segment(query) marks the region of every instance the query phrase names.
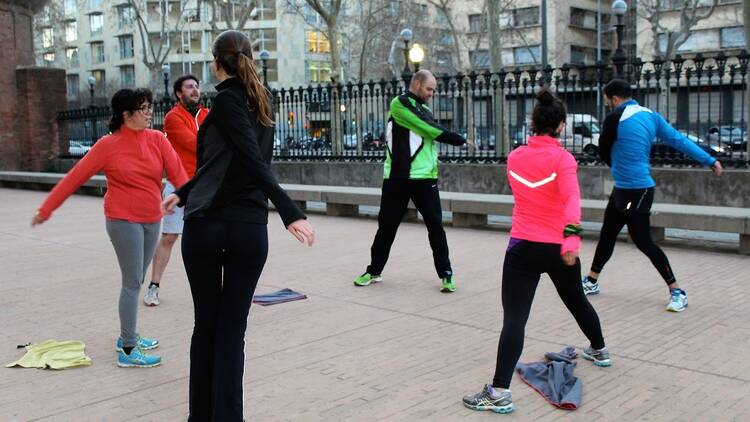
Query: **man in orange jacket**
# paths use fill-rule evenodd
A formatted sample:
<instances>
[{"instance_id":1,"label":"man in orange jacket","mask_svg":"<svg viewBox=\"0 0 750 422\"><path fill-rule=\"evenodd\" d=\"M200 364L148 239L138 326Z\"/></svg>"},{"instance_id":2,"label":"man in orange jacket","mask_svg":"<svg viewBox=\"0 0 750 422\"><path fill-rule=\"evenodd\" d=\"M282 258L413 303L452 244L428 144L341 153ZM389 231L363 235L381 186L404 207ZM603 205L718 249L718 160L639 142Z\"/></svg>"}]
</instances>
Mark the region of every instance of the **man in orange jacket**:
<instances>
[{"instance_id":1,"label":"man in orange jacket","mask_svg":"<svg viewBox=\"0 0 750 422\"><path fill-rule=\"evenodd\" d=\"M199 79L192 75L184 75L176 80L174 84L174 94L179 102L164 117L164 132L180 158L188 177L192 178L196 170L196 162L197 134L199 127L207 115L209 110L200 105ZM144 297L145 304L149 306L157 306L159 302L159 285L171 255L172 247L182 232L183 226L183 208L175 208L174 214L163 216L162 234L153 259L152 270L152 280ZM174 186L167 181L162 195L166 197L174 191Z\"/></svg>"}]
</instances>

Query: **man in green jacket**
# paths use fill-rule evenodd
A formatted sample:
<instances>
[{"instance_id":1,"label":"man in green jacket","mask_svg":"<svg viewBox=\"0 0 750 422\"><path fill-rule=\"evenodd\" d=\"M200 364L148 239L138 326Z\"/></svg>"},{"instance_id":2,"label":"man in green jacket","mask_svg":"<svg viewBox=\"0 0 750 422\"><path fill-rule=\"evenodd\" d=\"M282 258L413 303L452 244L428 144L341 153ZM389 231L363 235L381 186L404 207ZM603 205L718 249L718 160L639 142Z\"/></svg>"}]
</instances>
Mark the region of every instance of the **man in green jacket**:
<instances>
[{"instance_id":1,"label":"man in green jacket","mask_svg":"<svg viewBox=\"0 0 750 422\"><path fill-rule=\"evenodd\" d=\"M420 70L414 74L407 92L393 99L390 105L390 114L386 131L387 155L384 167L384 178L378 222L378 230L371 248L371 262L365 273L353 280L356 286L363 286L382 281L381 273L386 263L399 225L405 214L410 198L423 217L429 236L435 266L438 276L442 281L441 292L452 292L456 289L445 232L442 225L442 212L437 184L438 172L438 149L435 141L458 146L465 144L465 139L436 123L431 111L426 103L434 94L438 82L429 70Z\"/></svg>"}]
</instances>

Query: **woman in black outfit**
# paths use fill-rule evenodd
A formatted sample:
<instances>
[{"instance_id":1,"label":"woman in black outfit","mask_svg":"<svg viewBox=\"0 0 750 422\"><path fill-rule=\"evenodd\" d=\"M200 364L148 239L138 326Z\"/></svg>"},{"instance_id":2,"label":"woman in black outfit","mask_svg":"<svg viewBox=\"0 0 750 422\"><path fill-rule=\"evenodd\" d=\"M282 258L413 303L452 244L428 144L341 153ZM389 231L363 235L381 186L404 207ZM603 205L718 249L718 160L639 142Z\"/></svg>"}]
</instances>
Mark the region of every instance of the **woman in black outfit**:
<instances>
[{"instance_id":1,"label":"woman in black outfit","mask_svg":"<svg viewBox=\"0 0 750 422\"><path fill-rule=\"evenodd\" d=\"M273 115L266 90L260 81L254 67L250 40L239 31L226 31L219 35L213 45L214 71L219 82L211 110L198 132L197 158L198 170L191 180L164 200L163 207L169 214L175 205L185 206L185 222L182 243L182 254L194 303L195 323L190 352L189 421L243 421L244 340L249 310L254 292L267 256L267 200L272 200L289 232L301 242L313 246L314 232L304 215L278 184L270 170L274 135Z\"/></svg>"}]
</instances>

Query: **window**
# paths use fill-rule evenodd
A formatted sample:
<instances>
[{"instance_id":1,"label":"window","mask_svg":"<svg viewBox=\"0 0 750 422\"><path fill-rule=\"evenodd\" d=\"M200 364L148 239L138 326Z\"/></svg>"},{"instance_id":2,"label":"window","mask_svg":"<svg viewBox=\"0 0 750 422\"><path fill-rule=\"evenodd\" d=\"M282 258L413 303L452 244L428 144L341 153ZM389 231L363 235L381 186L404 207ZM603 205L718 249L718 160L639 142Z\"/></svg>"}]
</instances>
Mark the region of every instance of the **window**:
<instances>
[{"instance_id":1,"label":"window","mask_svg":"<svg viewBox=\"0 0 750 422\"><path fill-rule=\"evenodd\" d=\"M124 87L131 87L135 85L135 71L134 66L120 66L121 86Z\"/></svg>"},{"instance_id":2,"label":"window","mask_svg":"<svg viewBox=\"0 0 750 422\"><path fill-rule=\"evenodd\" d=\"M745 37L744 28L740 26L736 27L721 28L721 48L738 48L745 47Z\"/></svg>"},{"instance_id":3,"label":"window","mask_svg":"<svg viewBox=\"0 0 750 422\"><path fill-rule=\"evenodd\" d=\"M388 3L387 10L387 15L392 18L397 17L399 16L400 12L400 3L397 1L391 1Z\"/></svg>"},{"instance_id":4,"label":"window","mask_svg":"<svg viewBox=\"0 0 750 422\"><path fill-rule=\"evenodd\" d=\"M66 59L69 67L77 67L79 64L79 62L78 47L71 47L66 49Z\"/></svg>"},{"instance_id":5,"label":"window","mask_svg":"<svg viewBox=\"0 0 750 422\"><path fill-rule=\"evenodd\" d=\"M308 49L308 52L315 53L330 53L330 46L329 42L322 32L316 31L306 31L306 37Z\"/></svg>"},{"instance_id":6,"label":"window","mask_svg":"<svg viewBox=\"0 0 750 422\"><path fill-rule=\"evenodd\" d=\"M104 63L105 59L104 48L104 42L92 42L91 45L91 54L93 63L97 64L100 63Z\"/></svg>"},{"instance_id":7,"label":"window","mask_svg":"<svg viewBox=\"0 0 750 422\"><path fill-rule=\"evenodd\" d=\"M537 63L540 59L541 56L540 51L540 45L534 45L536 46L518 47L514 48L514 60L515 64L530 64Z\"/></svg>"},{"instance_id":8,"label":"window","mask_svg":"<svg viewBox=\"0 0 750 422\"><path fill-rule=\"evenodd\" d=\"M77 25L77 21L70 21L65 23L65 41L69 43L76 42L78 38Z\"/></svg>"},{"instance_id":9,"label":"window","mask_svg":"<svg viewBox=\"0 0 750 422\"><path fill-rule=\"evenodd\" d=\"M74 17L77 13L77 4L76 0L64 0L63 8L64 12L65 17Z\"/></svg>"},{"instance_id":10,"label":"window","mask_svg":"<svg viewBox=\"0 0 750 422\"><path fill-rule=\"evenodd\" d=\"M43 53L43 59L45 63L45 65L50 66L52 66L55 60L55 55L53 52Z\"/></svg>"},{"instance_id":11,"label":"window","mask_svg":"<svg viewBox=\"0 0 750 422\"><path fill-rule=\"evenodd\" d=\"M257 19L262 20L276 20L276 0L256 0Z\"/></svg>"},{"instance_id":12,"label":"window","mask_svg":"<svg viewBox=\"0 0 750 422\"><path fill-rule=\"evenodd\" d=\"M54 44L54 32L53 28L44 28L42 32L42 44L43 48L52 48Z\"/></svg>"},{"instance_id":13,"label":"window","mask_svg":"<svg viewBox=\"0 0 750 422\"><path fill-rule=\"evenodd\" d=\"M90 31L91 35L98 35L102 34L103 26L103 14L93 14L89 15L90 23Z\"/></svg>"},{"instance_id":14,"label":"window","mask_svg":"<svg viewBox=\"0 0 750 422\"><path fill-rule=\"evenodd\" d=\"M80 87L79 82L79 76L76 74L70 74L66 76L66 80L67 96L70 97L79 97L79 91Z\"/></svg>"},{"instance_id":15,"label":"window","mask_svg":"<svg viewBox=\"0 0 750 422\"><path fill-rule=\"evenodd\" d=\"M452 67L453 65L452 55L450 52L440 51L436 53L436 65L440 67Z\"/></svg>"},{"instance_id":16,"label":"window","mask_svg":"<svg viewBox=\"0 0 750 422\"><path fill-rule=\"evenodd\" d=\"M488 69L490 66L490 56L488 50L478 50L474 51L469 51L470 61L472 65L475 69Z\"/></svg>"},{"instance_id":17,"label":"window","mask_svg":"<svg viewBox=\"0 0 750 422\"><path fill-rule=\"evenodd\" d=\"M453 46L455 41L453 36L451 32L449 31L443 31L445 32L441 32L440 37L438 41L439 45L444 46Z\"/></svg>"},{"instance_id":18,"label":"window","mask_svg":"<svg viewBox=\"0 0 750 422\"><path fill-rule=\"evenodd\" d=\"M324 83L330 82L331 69L331 65L327 62L313 61L306 62L308 80L311 82Z\"/></svg>"},{"instance_id":19,"label":"window","mask_svg":"<svg viewBox=\"0 0 750 422\"><path fill-rule=\"evenodd\" d=\"M100 89L104 87L106 83L105 72L104 70L95 70L91 72L92 76L95 78L96 82L95 89Z\"/></svg>"},{"instance_id":20,"label":"window","mask_svg":"<svg viewBox=\"0 0 750 422\"><path fill-rule=\"evenodd\" d=\"M91 0L89 1L90 9L92 9L93 10L101 8L102 4L102 0Z\"/></svg>"},{"instance_id":21,"label":"window","mask_svg":"<svg viewBox=\"0 0 750 422\"><path fill-rule=\"evenodd\" d=\"M532 26L540 24L540 7L530 7L528 8L521 8L513 10L513 26L518 27Z\"/></svg>"},{"instance_id":22,"label":"window","mask_svg":"<svg viewBox=\"0 0 750 422\"><path fill-rule=\"evenodd\" d=\"M272 28L266 29L255 29L250 32L251 42L252 40L253 51L258 52L264 50L275 51L277 50L276 37L276 29Z\"/></svg>"},{"instance_id":23,"label":"window","mask_svg":"<svg viewBox=\"0 0 750 422\"><path fill-rule=\"evenodd\" d=\"M679 53L684 52L698 51L715 50L719 48L720 42L719 31L714 29L712 30L705 30L691 31L690 34L683 44L679 46L675 51ZM666 34L658 34L659 49L663 52L665 52L667 47L667 38Z\"/></svg>"},{"instance_id":24,"label":"window","mask_svg":"<svg viewBox=\"0 0 750 422\"><path fill-rule=\"evenodd\" d=\"M269 82L278 82L278 59L267 59L266 62L267 70L266 68L267 80ZM262 64L259 59L257 63L256 62L258 75L262 82L263 78Z\"/></svg>"},{"instance_id":25,"label":"window","mask_svg":"<svg viewBox=\"0 0 750 422\"><path fill-rule=\"evenodd\" d=\"M120 59L126 59L134 57L133 36L131 35L127 35L119 37Z\"/></svg>"},{"instance_id":26,"label":"window","mask_svg":"<svg viewBox=\"0 0 750 422\"><path fill-rule=\"evenodd\" d=\"M435 19L435 23L442 24L447 24L448 20L448 16L451 12L450 9L447 9L447 14L442 11L444 10L438 9L437 8Z\"/></svg>"},{"instance_id":27,"label":"window","mask_svg":"<svg viewBox=\"0 0 750 422\"><path fill-rule=\"evenodd\" d=\"M576 64L582 64L586 63L586 48L579 46L571 45L570 50L571 57L570 62Z\"/></svg>"},{"instance_id":28,"label":"window","mask_svg":"<svg viewBox=\"0 0 750 422\"><path fill-rule=\"evenodd\" d=\"M118 20L118 25L119 29L124 29L128 28L132 26L135 20L135 15L134 11L131 6L121 6L117 8Z\"/></svg>"},{"instance_id":29,"label":"window","mask_svg":"<svg viewBox=\"0 0 750 422\"><path fill-rule=\"evenodd\" d=\"M468 16L469 22L469 26L468 33L478 33L482 32L485 28L484 20L482 14L473 14Z\"/></svg>"},{"instance_id":30,"label":"window","mask_svg":"<svg viewBox=\"0 0 750 422\"><path fill-rule=\"evenodd\" d=\"M596 12L590 11L583 9L572 7L570 9L570 26L589 29L596 29Z\"/></svg>"}]
</instances>

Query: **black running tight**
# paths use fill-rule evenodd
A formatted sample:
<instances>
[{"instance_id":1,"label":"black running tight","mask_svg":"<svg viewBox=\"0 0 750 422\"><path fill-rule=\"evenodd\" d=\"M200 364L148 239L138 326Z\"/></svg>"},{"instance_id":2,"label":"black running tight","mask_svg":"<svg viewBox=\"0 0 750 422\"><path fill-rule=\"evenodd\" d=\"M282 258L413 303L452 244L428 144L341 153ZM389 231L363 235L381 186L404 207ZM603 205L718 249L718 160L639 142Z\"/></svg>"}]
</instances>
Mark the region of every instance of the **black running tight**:
<instances>
[{"instance_id":1,"label":"black running tight","mask_svg":"<svg viewBox=\"0 0 750 422\"><path fill-rule=\"evenodd\" d=\"M576 260L575 266L568 266L563 263L560 253L561 245L532 242L512 238L506 252L503 268L502 286L503 326L499 340L496 370L493 380L493 388L509 388L513 372L523 349L525 330L535 292L542 273L548 273L561 299L595 349L600 349L605 346L598 315L587 299L582 289L580 260Z\"/></svg>"},{"instance_id":2,"label":"black running tight","mask_svg":"<svg viewBox=\"0 0 750 422\"><path fill-rule=\"evenodd\" d=\"M621 189L615 188L610 197L604 216L604 220L591 269L594 273L600 273L612 255L619 232L627 225L629 235L638 249L647 256L658 271L667 285L674 283L676 280L667 257L659 246L652 239L650 229L650 211L654 196L654 189Z\"/></svg>"},{"instance_id":3,"label":"black running tight","mask_svg":"<svg viewBox=\"0 0 750 422\"><path fill-rule=\"evenodd\" d=\"M208 218L193 218L185 221L182 243L182 254L194 304L195 323L190 348L189 414L188 421L195 422L209 421L238 422L243 421L243 388L245 335L249 311L255 289L266 260L268 249L267 225L226 221Z\"/></svg>"}]
</instances>

